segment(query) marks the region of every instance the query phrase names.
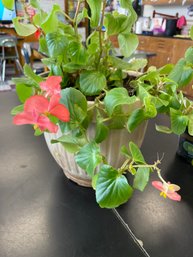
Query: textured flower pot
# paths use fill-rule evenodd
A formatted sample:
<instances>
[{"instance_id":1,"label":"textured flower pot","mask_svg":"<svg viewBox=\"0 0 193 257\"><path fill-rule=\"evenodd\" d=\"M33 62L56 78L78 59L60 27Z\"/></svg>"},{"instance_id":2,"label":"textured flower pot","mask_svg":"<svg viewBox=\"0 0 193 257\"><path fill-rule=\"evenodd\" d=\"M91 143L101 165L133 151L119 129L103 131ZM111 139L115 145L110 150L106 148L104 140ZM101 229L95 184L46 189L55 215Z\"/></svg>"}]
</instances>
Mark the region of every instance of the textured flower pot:
<instances>
[{"instance_id":1,"label":"textured flower pot","mask_svg":"<svg viewBox=\"0 0 193 257\"><path fill-rule=\"evenodd\" d=\"M136 128L134 132L130 133L125 129L121 129L111 130L106 140L100 144L102 154L105 156L108 164L118 169L123 163L125 159L123 155L120 155L120 149L122 145L128 146L129 141L133 141L140 147L143 141L147 126L147 122L143 122L138 128ZM53 157L63 170L65 175L70 179L80 185L90 187L91 185L91 179L85 172L85 171L78 166L75 161L74 154L67 152L64 148L61 143L51 144L51 139L57 139L63 135L59 129L56 134L50 133L44 133L45 139L49 149ZM91 138L94 138L96 125L94 122L89 126L88 132L88 136ZM128 109L134 109L140 106L140 102L136 102ZM88 104L89 106L94 103L89 101Z\"/></svg>"}]
</instances>

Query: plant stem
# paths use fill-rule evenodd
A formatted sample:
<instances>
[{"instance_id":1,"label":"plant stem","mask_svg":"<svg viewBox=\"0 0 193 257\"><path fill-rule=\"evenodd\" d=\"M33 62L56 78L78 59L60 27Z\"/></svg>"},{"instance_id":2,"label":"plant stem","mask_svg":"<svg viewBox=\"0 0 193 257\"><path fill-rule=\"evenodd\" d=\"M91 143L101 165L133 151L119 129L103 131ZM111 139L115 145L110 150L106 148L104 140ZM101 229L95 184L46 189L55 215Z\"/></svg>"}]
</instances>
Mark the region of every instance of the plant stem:
<instances>
[{"instance_id":1,"label":"plant stem","mask_svg":"<svg viewBox=\"0 0 193 257\"><path fill-rule=\"evenodd\" d=\"M76 36L78 34L78 30L77 26L76 22L77 24L77 19L79 12L82 1L83 0L79 0L77 6L75 14L73 21L73 24Z\"/></svg>"},{"instance_id":2,"label":"plant stem","mask_svg":"<svg viewBox=\"0 0 193 257\"><path fill-rule=\"evenodd\" d=\"M192 112L193 110L193 105L191 105L185 110L184 114L186 115Z\"/></svg>"},{"instance_id":3,"label":"plant stem","mask_svg":"<svg viewBox=\"0 0 193 257\"><path fill-rule=\"evenodd\" d=\"M59 11L58 13L60 13L66 17L70 22L73 22L73 19L68 15L64 12Z\"/></svg>"},{"instance_id":4,"label":"plant stem","mask_svg":"<svg viewBox=\"0 0 193 257\"><path fill-rule=\"evenodd\" d=\"M101 57L103 52L102 41L102 29L104 20L104 16L106 4L106 0L103 0L102 14L101 17L100 24L98 28L99 34L99 43L100 51L99 55L98 62L97 66L99 66Z\"/></svg>"}]
</instances>

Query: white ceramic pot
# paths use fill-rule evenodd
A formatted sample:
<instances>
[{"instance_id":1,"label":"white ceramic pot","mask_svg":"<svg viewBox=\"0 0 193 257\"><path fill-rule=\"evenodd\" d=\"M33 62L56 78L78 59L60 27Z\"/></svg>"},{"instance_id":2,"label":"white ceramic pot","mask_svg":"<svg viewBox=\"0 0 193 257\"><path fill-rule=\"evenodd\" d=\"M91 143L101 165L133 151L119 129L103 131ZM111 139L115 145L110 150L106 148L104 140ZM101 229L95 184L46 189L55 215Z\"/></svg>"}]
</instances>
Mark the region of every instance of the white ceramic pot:
<instances>
[{"instance_id":1,"label":"white ceramic pot","mask_svg":"<svg viewBox=\"0 0 193 257\"><path fill-rule=\"evenodd\" d=\"M102 154L105 156L108 163L109 164L116 168L118 168L123 164L124 160L124 156L120 154L120 149L122 145L128 146L129 141L133 141L140 147L143 141L147 126L147 122L143 122L134 132L130 133L125 129L121 129L111 130L109 134L107 139L100 144ZM46 142L51 153L54 158L63 170L65 175L70 179L80 185L90 187L91 185L91 179L76 163L74 158L74 154L67 152L64 148L61 143L51 144L51 140L59 138L62 135L60 129L56 134L50 133L45 132L44 134ZM88 135L93 138L93 135L95 135L95 125L93 122L88 130ZM135 105L134 109L137 106Z\"/></svg>"}]
</instances>

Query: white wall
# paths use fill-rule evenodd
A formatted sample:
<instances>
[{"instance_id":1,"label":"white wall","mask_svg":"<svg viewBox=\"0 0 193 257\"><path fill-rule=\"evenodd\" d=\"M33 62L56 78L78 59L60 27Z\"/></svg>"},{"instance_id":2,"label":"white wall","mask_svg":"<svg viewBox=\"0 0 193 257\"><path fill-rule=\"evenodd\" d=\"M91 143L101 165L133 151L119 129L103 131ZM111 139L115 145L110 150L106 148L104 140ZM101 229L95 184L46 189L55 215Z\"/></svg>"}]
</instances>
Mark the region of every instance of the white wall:
<instances>
[{"instance_id":1,"label":"white wall","mask_svg":"<svg viewBox=\"0 0 193 257\"><path fill-rule=\"evenodd\" d=\"M183 15L185 16L187 20L192 20L193 22L193 17L190 17L188 14L188 5L184 6L174 6L176 5L170 6L157 6L145 5L144 7L144 11L143 16L146 17L152 17L153 10L157 11L158 12L170 15L176 15L177 12L179 15L179 17Z\"/></svg>"}]
</instances>

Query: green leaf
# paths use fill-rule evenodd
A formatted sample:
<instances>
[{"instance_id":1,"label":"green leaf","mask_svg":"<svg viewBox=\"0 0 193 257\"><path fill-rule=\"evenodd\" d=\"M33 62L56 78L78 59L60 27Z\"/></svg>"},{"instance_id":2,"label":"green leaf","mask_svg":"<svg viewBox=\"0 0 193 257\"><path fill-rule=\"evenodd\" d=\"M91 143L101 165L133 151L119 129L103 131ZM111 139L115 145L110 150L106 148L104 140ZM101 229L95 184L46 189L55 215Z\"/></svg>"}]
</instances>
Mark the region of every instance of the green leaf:
<instances>
[{"instance_id":1,"label":"green leaf","mask_svg":"<svg viewBox=\"0 0 193 257\"><path fill-rule=\"evenodd\" d=\"M121 153L127 157L129 159L131 159L131 156L126 146L124 145L122 145L121 148Z\"/></svg>"},{"instance_id":2,"label":"green leaf","mask_svg":"<svg viewBox=\"0 0 193 257\"><path fill-rule=\"evenodd\" d=\"M133 159L135 163L140 163L145 164L145 161L143 156L139 148L136 144L131 141L130 143L129 141L129 148Z\"/></svg>"},{"instance_id":3,"label":"green leaf","mask_svg":"<svg viewBox=\"0 0 193 257\"><path fill-rule=\"evenodd\" d=\"M15 0L2 0L2 4L8 9L13 10L14 8Z\"/></svg>"},{"instance_id":4,"label":"green leaf","mask_svg":"<svg viewBox=\"0 0 193 257\"><path fill-rule=\"evenodd\" d=\"M193 156L193 146L190 142L186 141L183 142L183 147L188 154L189 155Z\"/></svg>"},{"instance_id":5,"label":"green leaf","mask_svg":"<svg viewBox=\"0 0 193 257\"><path fill-rule=\"evenodd\" d=\"M53 33L48 33L46 36L47 47L49 52L49 55L52 57L57 57L59 55L63 55L65 53L66 55L65 51L68 44L67 38L63 35L59 33L55 32Z\"/></svg>"},{"instance_id":6,"label":"green leaf","mask_svg":"<svg viewBox=\"0 0 193 257\"><path fill-rule=\"evenodd\" d=\"M51 142L52 144L57 143L61 143L68 152L75 153L79 151L81 147L79 140L75 136L68 134L64 135L62 135L62 136L54 140L51 140Z\"/></svg>"},{"instance_id":7,"label":"green leaf","mask_svg":"<svg viewBox=\"0 0 193 257\"><path fill-rule=\"evenodd\" d=\"M99 24L100 16L101 12L101 8L102 0L92 1L94 0L86 0L86 1L88 4L90 8L91 12L91 27L93 28L98 26Z\"/></svg>"},{"instance_id":8,"label":"green leaf","mask_svg":"<svg viewBox=\"0 0 193 257\"><path fill-rule=\"evenodd\" d=\"M126 9L130 9L130 8L132 4L132 0L119 0L120 4L121 7Z\"/></svg>"},{"instance_id":9,"label":"green leaf","mask_svg":"<svg viewBox=\"0 0 193 257\"><path fill-rule=\"evenodd\" d=\"M85 65L83 64L78 64L71 62L72 63L68 63L64 65L62 65L63 70L69 73L74 73L80 70L85 68Z\"/></svg>"},{"instance_id":10,"label":"green leaf","mask_svg":"<svg viewBox=\"0 0 193 257\"><path fill-rule=\"evenodd\" d=\"M98 176L97 182L96 185L96 199L101 208L115 208L124 203L128 201L128 199L132 196L133 190L131 186L129 185L127 180L125 176L121 174L119 174L117 170L116 170L112 167L108 165L103 165L100 170Z\"/></svg>"},{"instance_id":11,"label":"green leaf","mask_svg":"<svg viewBox=\"0 0 193 257\"><path fill-rule=\"evenodd\" d=\"M109 61L110 62L111 62L113 66L119 69L126 70L124 71L131 70L129 71L133 70L136 71L145 67L147 63L147 60L145 59L137 59L129 60L129 63L128 60L119 58L114 56L110 56L108 57Z\"/></svg>"},{"instance_id":12,"label":"green leaf","mask_svg":"<svg viewBox=\"0 0 193 257\"><path fill-rule=\"evenodd\" d=\"M73 62L79 64L85 64L87 60L86 51L85 49L80 42L72 41L68 46L67 50L68 54L72 61Z\"/></svg>"},{"instance_id":13,"label":"green leaf","mask_svg":"<svg viewBox=\"0 0 193 257\"><path fill-rule=\"evenodd\" d=\"M97 119L96 130L95 137L95 141L96 143L100 143L106 139L108 135L109 131L109 128L105 125L103 124L105 123L101 123L103 122L99 119L98 121Z\"/></svg>"},{"instance_id":14,"label":"green leaf","mask_svg":"<svg viewBox=\"0 0 193 257\"><path fill-rule=\"evenodd\" d=\"M193 64L193 47L190 47L186 50L185 55L185 60L190 63Z\"/></svg>"},{"instance_id":15,"label":"green leaf","mask_svg":"<svg viewBox=\"0 0 193 257\"><path fill-rule=\"evenodd\" d=\"M25 64L23 68L25 76L26 76L32 80L36 85L40 85L38 84L44 80L42 77L41 77L35 74L32 69L29 65Z\"/></svg>"},{"instance_id":16,"label":"green leaf","mask_svg":"<svg viewBox=\"0 0 193 257\"><path fill-rule=\"evenodd\" d=\"M17 106L12 109L11 111L11 115L17 115L19 113L23 112L24 108L24 107L23 103L22 105Z\"/></svg>"},{"instance_id":17,"label":"green leaf","mask_svg":"<svg viewBox=\"0 0 193 257\"><path fill-rule=\"evenodd\" d=\"M142 102L146 97L148 97L151 95L149 93L143 86L139 85L138 88L138 96Z\"/></svg>"},{"instance_id":18,"label":"green leaf","mask_svg":"<svg viewBox=\"0 0 193 257\"><path fill-rule=\"evenodd\" d=\"M21 84L25 84L26 86L33 87L37 87L37 82L35 82L29 78L23 77L19 78L12 78L12 80L16 85Z\"/></svg>"},{"instance_id":19,"label":"green leaf","mask_svg":"<svg viewBox=\"0 0 193 257\"><path fill-rule=\"evenodd\" d=\"M137 109L133 111L128 120L127 124L127 128L130 133L139 125L145 120L146 120L146 116L145 115L144 110L140 109Z\"/></svg>"},{"instance_id":20,"label":"green leaf","mask_svg":"<svg viewBox=\"0 0 193 257\"><path fill-rule=\"evenodd\" d=\"M138 39L137 35L133 34L119 34L118 37L118 39L120 50L123 55L123 56L128 57L132 55L132 54L136 49L138 45Z\"/></svg>"},{"instance_id":21,"label":"green leaf","mask_svg":"<svg viewBox=\"0 0 193 257\"><path fill-rule=\"evenodd\" d=\"M139 167L136 172L134 180L133 185L134 188L139 190L142 191L144 190L149 180L150 169L146 167Z\"/></svg>"},{"instance_id":22,"label":"green leaf","mask_svg":"<svg viewBox=\"0 0 193 257\"><path fill-rule=\"evenodd\" d=\"M178 85L178 87L182 87L188 85L190 83L193 78L193 69L190 67L186 65L186 60L184 59L180 59L174 67L174 68L168 76L168 78L174 80Z\"/></svg>"},{"instance_id":23,"label":"green leaf","mask_svg":"<svg viewBox=\"0 0 193 257\"><path fill-rule=\"evenodd\" d=\"M155 105L151 102L152 98L150 97L146 97L144 98L145 108L145 116L148 118L153 118L157 115L157 111Z\"/></svg>"},{"instance_id":24,"label":"green leaf","mask_svg":"<svg viewBox=\"0 0 193 257\"><path fill-rule=\"evenodd\" d=\"M116 107L122 105L129 105L134 103L135 101L136 103L136 97L134 96L130 97L128 94L127 90L124 88L116 88L112 89L108 92L107 93L104 99L104 101L105 107L107 111L110 116L112 115Z\"/></svg>"},{"instance_id":25,"label":"green leaf","mask_svg":"<svg viewBox=\"0 0 193 257\"><path fill-rule=\"evenodd\" d=\"M193 41L193 25L190 30L190 36Z\"/></svg>"},{"instance_id":26,"label":"green leaf","mask_svg":"<svg viewBox=\"0 0 193 257\"><path fill-rule=\"evenodd\" d=\"M78 14L76 24L78 25L84 18L88 18L88 12L86 8L82 8L84 9L81 11L82 12Z\"/></svg>"},{"instance_id":27,"label":"green leaf","mask_svg":"<svg viewBox=\"0 0 193 257\"><path fill-rule=\"evenodd\" d=\"M129 33L134 24L137 19L137 15L133 7L132 2L134 1L130 0L129 1L127 0L120 0L120 4L122 8L123 6L123 8L127 9L128 13L127 15L129 19L129 22L130 26L128 26L127 34L128 33Z\"/></svg>"},{"instance_id":28,"label":"green leaf","mask_svg":"<svg viewBox=\"0 0 193 257\"><path fill-rule=\"evenodd\" d=\"M104 22L107 32L108 35L116 35L122 33L127 29L129 25L129 21L128 17L122 14L118 14L115 12L113 13L107 13L105 16L105 20Z\"/></svg>"},{"instance_id":29,"label":"green leaf","mask_svg":"<svg viewBox=\"0 0 193 257\"><path fill-rule=\"evenodd\" d=\"M159 72L160 74L164 74L168 75L172 70L174 66L173 64L167 64L165 65L160 68L159 67Z\"/></svg>"},{"instance_id":30,"label":"green leaf","mask_svg":"<svg viewBox=\"0 0 193 257\"><path fill-rule=\"evenodd\" d=\"M19 21L20 18L19 17L15 17L14 19L13 17L13 21L14 27L18 35L26 37L24 36L28 36L35 33L37 29L33 24L29 24L21 23Z\"/></svg>"},{"instance_id":31,"label":"green leaf","mask_svg":"<svg viewBox=\"0 0 193 257\"><path fill-rule=\"evenodd\" d=\"M46 40L44 37L40 37L42 38L39 38L39 47L38 51L44 54L46 55L44 56L49 56L49 53Z\"/></svg>"},{"instance_id":32,"label":"green leaf","mask_svg":"<svg viewBox=\"0 0 193 257\"><path fill-rule=\"evenodd\" d=\"M176 110L171 108L170 110L171 124L171 128L174 133L178 135L183 134L185 131L188 124L188 117L182 114L181 112L177 111Z\"/></svg>"},{"instance_id":33,"label":"green leaf","mask_svg":"<svg viewBox=\"0 0 193 257\"><path fill-rule=\"evenodd\" d=\"M36 130L35 128L34 134L35 136L39 136L43 134L43 133L38 127Z\"/></svg>"},{"instance_id":34,"label":"green leaf","mask_svg":"<svg viewBox=\"0 0 193 257\"><path fill-rule=\"evenodd\" d=\"M76 154L75 159L76 163L92 177L94 174L95 169L102 161L102 157L101 155L99 146L94 142L90 142L92 143L87 144L81 148L79 152Z\"/></svg>"},{"instance_id":35,"label":"green leaf","mask_svg":"<svg viewBox=\"0 0 193 257\"><path fill-rule=\"evenodd\" d=\"M52 8L52 10L45 20L41 25L41 27L46 34L49 33L56 32L58 28L59 21L57 16L57 12L62 10L58 4L54 4Z\"/></svg>"},{"instance_id":36,"label":"green leaf","mask_svg":"<svg viewBox=\"0 0 193 257\"><path fill-rule=\"evenodd\" d=\"M35 24L35 26L40 28L42 23L47 19L48 15L47 13L42 10L41 9L40 5L37 9L40 11L38 12L34 15L32 19L33 19L32 22L34 26Z\"/></svg>"},{"instance_id":37,"label":"green leaf","mask_svg":"<svg viewBox=\"0 0 193 257\"><path fill-rule=\"evenodd\" d=\"M87 113L87 102L85 96L78 90L74 88L66 88L61 91L61 98L60 102L66 106L70 113L70 126L77 127L79 127L86 117Z\"/></svg>"},{"instance_id":38,"label":"green leaf","mask_svg":"<svg viewBox=\"0 0 193 257\"><path fill-rule=\"evenodd\" d=\"M80 74L80 88L83 93L90 96L99 94L106 86L106 79L104 74L98 71L85 71Z\"/></svg>"},{"instance_id":39,"label":"green leaf","mask_svg":"<svg viewBox=\"0 0 193 257\"><path fill-rule=\"evenodd\" d=\"M136 59L138 58L133 58L135 59L129 60L130 67L129 70L138 71L146 67L147 63L147 59L140 58Z\"/></svg>"},{"instance_id":40,"label":"green leaf","mask_svg":"<svg viewBox=\"0 0 193 257\"><path fill-rule=\"evenodd\" d=\"M31 95L32 97L33 92L33 88L25 85L26 84L20 84L16 85L16 91L19 99L21 103L24 103Z\"/></svg>"},{"instance_id":41,"label":"green leaf","mask_svg":"<svg viewBox=\"0 0 193 257\"><path fill-rule=\"evenodd\" d=\"M156 129L159 133L160 132L168 134L171 134L172 132L173 131L169 128L165 126L160 125L156 125Z\"/></svg>"},{"instance_id":42,"label":"green leaf","mask_svg":"<svg viewBox=\"0 0 193 257\"><path fill-rule=\"evenodd\" d=\"M193 115L191 115L189 116L188 127L188 132L192 137L193 135Z\"/></svg>"},{"instance_id":43,"label":"green leaf","mask_svg":"<svg viewBox=\"0 0 193 257\"><path fill-rule=\"evenodd\" d=\"M37 0L30 0L30 5L35 8L39 10L41 9L40 4L41 3Z\"/></svg>"},{"instance_id":44,"label":"green leaf","mask_svg":"<svg viewBox=\"0 0 193 257\"><path fill-rule=\"evenodd\" d=\"M96 189L96 185L98 177L98 173L96 173L92 178L92 187L95 191Z\"/></svg>"}]
</instances>

